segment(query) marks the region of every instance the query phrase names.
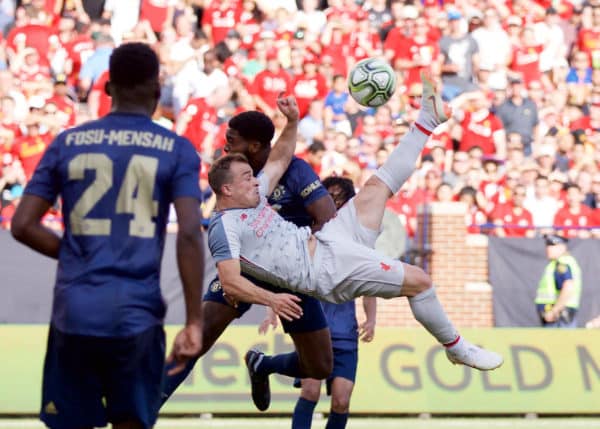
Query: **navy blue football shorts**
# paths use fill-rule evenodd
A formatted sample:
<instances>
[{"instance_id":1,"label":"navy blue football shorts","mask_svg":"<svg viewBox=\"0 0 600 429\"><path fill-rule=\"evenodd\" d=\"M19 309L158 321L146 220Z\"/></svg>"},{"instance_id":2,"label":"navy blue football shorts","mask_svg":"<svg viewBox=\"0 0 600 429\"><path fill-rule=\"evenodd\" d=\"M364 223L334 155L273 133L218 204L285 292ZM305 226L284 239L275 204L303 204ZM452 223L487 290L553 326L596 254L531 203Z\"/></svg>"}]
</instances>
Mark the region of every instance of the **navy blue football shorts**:
<instances>
[{"instance_id":1,"label":"navy blue football shorts","mask_svg":"<svg viewBox=\"0 0 600 429\"><path fill-rule=\"evenodd\" d=\"M326 387L327 395L331 395L331 389L333 380L338 377L346 379L354 383L356 378L358 359L358 349L344 349L336 348L334 342L333 353L334 360L332 373L330 375L326 380ZM301 379L296 378L293 385L297 388L301 388Z\"/></svg>"},{"instance_id":2,"label":"navy blue football shorts","mask_svg":"<svg viewBox=\"0 0 600 429\"><path fill-rule=\"evenodd\" d=\"M70 429L106 426L108 422L115 423L133 420L141 422L146 428L150 428L155 424L161 403L161 390L165 351L165 336L162 326L154 326L135 336L123 338L100 337L66 334L61 332L51 325L48 338L47 349L44 366L41 419L50 429Z\"/></svg>"},{"instance_id":3,"label":"navy blue football shorts","mask_svg":"<svg viewBox=\"0 0 600 429\"><path fill-rule=\"evenodd\" d=\"M285 333L294 333L313 332L328 327L326 319L320 303L316 298L302 294L293 292L289 290L272 286L267 283L260 281L248 276L244 275L249 280L256 285L275 293L289 293L297 296L302 299L300 305L304 313L301 318L290 321L280 318ZM219 303L225 305L232 306L223 295L223 290L217 276L209 285L202 300L206 301L210 301ZM238 312L238 318L242 317L250 308L252 304L239 302L236 308Z\"/></svg>"}]
</instances>

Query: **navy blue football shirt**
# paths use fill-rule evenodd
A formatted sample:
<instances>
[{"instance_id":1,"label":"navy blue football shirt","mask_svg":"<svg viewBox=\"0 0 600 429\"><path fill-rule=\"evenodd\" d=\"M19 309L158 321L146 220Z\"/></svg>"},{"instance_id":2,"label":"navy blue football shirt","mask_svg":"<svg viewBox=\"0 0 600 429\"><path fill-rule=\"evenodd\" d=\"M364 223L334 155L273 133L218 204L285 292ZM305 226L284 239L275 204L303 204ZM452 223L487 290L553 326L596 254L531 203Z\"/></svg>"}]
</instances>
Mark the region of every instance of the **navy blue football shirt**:
<instances>
[{"instance_id":1,"label":"navy blue football shirt","mask_svg":"<svg viewBox=\"0 0 600 429\"><path fill-rule=\"evenodd\" d=\"M52 203L61 195L65 230L60 248L51 322L64 333L99 336L122 337L134 335L162 322L166 309L159 287L160 267L170 204L179 197L201 198L198 180L200 160L191 143L142 115L114 113L61 133L49 146L24 193L38 196Z\"/></svg>"},{"instance_id":2,"label":"navy blue football shirt","mask_svg":"<svg viewBox=\"0 0 600 429\"><path fill-rule=\"evenodd\" d=\"M293 157L291 162L278 184L268 198L268 201L272 208L278 212L284 219L293 223L300 227L305 226L311 226L313 220L306 210L306 207L322 197L328 195L327 191L322 185L317 175L307 162L297 157Z\"/></svg>"}]
</instances>

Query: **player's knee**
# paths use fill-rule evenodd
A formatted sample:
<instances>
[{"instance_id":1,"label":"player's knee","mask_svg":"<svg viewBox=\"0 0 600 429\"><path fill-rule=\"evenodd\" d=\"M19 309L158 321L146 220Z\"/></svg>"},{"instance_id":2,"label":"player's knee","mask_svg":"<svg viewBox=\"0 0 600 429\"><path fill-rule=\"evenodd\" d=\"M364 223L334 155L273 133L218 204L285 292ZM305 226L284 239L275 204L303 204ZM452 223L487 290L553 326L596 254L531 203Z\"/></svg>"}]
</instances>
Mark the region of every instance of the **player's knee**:
<instances>
[{"instance_id":1,"label":"player's knee","mask_svg":"<svg viewBox=\"0 0 600 429\"><path fill-rule=\"evenodd\" d=\"M321 383L305 383L303 381L302 387L302 391L301 396L306 400L314 402L318 402L320 394Z\"/></svg>"},{"instance_id":2,"label":"player's knee","mask_svg":"<svg viewBox=\"0 0 600 429\"><path fill-rule=\"evenodd\" d=\"M331 410L336 413L340 414L344 414L349 412L350 397L349 395L339 395L332 397L331 403Z\"/></svg>"},{"instance_id":3,"label":"player's knee","mask_svg":"<svg viewBox=\"0 0 600 429\"><path fill-rule=\"evenodd\" d=\"M411 265L404 265L405 273L405 277L402 289L402 293L404 296L411 297L423 292L433 287L431 278L422 268Z\"/></svg>"}]
</instances>

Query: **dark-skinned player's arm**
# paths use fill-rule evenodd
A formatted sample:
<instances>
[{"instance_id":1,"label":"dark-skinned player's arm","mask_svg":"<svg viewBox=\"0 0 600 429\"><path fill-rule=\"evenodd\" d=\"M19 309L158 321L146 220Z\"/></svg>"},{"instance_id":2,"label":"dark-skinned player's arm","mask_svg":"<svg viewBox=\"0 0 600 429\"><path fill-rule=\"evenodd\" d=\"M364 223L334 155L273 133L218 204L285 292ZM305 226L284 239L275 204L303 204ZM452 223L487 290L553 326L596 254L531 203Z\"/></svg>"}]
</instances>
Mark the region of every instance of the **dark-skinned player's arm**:
<instances>
[{"instance_id":1,"label":"dark-skinned player's arm","mask_svg":"<svg viewBox=\"0 0 600 429\"><path fill-rule=\"evenodd\" d=\"M186 320L184 328L178 333L174 341L172 351L168 358L168 362L176 361L178 364L169 371L169 375L176 374L184 368L188 361L200 353L202 345L202 301L205 258L204 257L204 246L202 236L200 207L197 199L190 197L182 197L174 199L174 205L177 216L178 224L176 243L176 252L178 268L183 287L186 312Z\"/></svg>"},{"instance_id":2,"label":"dark-skinned player's arm","mask_svg":"<svg viewBox=\"0 0 600 429\"><path fill-rule=\"evenodd\" d=\"M51 230L42 225L41 221L43 217L53 204L37 195L25 194L20 201L12 220L11 227L11 232L14 238L18 241L38 252L54 259L58 259L59 251L61 243L61 238Z\"/></svg>"},{"instance_id":3,"label":"dark-skinned player's arm","mask_svg":"<svg viewBox=\"0 0 600 429\"><path fill-rule=\"evenodd\" d=\"M262 171L269 179L269 186L266 195L270 195L287 169L291 161L295 151L297 136L297 130L299 118L299 110L295 98L292 96L288 97L278 97L277 104L279 109L287 119L287 123L277 141L272 148L266 163Z\"/></svg>"},{"instance_id":4,"label":"dark-skinned player's arm","mask_svg":"<svg viewBox=\"0 0 600 429\"><path fill-rule=\"evenodd\" d=\"M302 300L298 296L286 293L273 293L255 285L241 275L240 259L228 259L217 262L218 275L224 292L229 296L236 301L242 302L259 304L271 307L276 314L289 321L302 317L302 310L298 303Z\"/></svg>"},{"instance_id":5,"label":"dark-skinned player's arm","mask_svg":"<svg viewBox=\"0 0 600 429\"><path fill-rule=\"evenodd\" d=\"M324 195L305 207L306 211L311 217L313 221L311 228L313 233L319 231L325 223L334 217L336 213L335 203L329 194Z\"/></svg>"}]
</instances>

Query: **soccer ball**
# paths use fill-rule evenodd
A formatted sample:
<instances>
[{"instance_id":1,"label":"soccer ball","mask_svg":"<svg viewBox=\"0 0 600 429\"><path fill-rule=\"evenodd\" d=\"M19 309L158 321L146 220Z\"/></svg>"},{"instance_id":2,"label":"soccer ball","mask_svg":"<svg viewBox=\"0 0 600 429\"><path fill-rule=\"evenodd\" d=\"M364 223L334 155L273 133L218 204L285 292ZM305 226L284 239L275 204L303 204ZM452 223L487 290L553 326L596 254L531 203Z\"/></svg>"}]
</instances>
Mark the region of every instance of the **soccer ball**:
<instances>
[{"instance_id":1,"label":"soccer ball","mask_svg":"<svg viewBox=\"0 0 600 429\"><path fill-rule=\"evenodd\" d=\"M384 60L376 58L367 58L356 63L350 72L348 79L348 86L350 95L360 104L367 107L377 107L382 105L390 99L396 88L396 76L394 71L390 65Z\"/></svg>"}]
</instances>

